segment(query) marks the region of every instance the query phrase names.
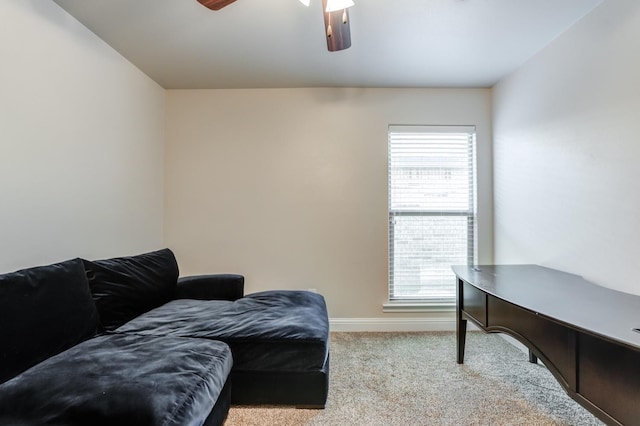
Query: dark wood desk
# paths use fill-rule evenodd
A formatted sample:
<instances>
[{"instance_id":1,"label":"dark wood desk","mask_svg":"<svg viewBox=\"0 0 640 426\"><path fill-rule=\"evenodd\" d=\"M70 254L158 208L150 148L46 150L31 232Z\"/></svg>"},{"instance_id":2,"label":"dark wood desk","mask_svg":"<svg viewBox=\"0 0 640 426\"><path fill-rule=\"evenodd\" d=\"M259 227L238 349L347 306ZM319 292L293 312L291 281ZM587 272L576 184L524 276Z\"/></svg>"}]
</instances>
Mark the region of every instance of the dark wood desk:
<instances>
[{"instance_id":1,"label":"dark wood desk","mask_svg":"<svg viewBox=\"0 0 640 426\"><path fill-rule=\"evenodd\" d=\"M640 297L616 291L592 284L579 276L534 265L480 266L454 266L453 270L457 277L457 362L463 364L467 319L486 332L501 332L511 335L529 348L531 361L541 360L571 397L609 425L640 425Z\"/></svg>"}]
</instances>

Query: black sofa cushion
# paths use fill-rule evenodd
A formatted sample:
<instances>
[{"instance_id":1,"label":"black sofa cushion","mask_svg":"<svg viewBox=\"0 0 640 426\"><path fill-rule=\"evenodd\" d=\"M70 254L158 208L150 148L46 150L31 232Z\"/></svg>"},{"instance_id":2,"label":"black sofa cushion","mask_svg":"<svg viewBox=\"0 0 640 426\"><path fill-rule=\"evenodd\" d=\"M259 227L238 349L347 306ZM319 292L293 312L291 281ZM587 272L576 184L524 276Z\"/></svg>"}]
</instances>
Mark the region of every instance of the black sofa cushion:
<instances>
[{"instance_id":1,"label":"black sofa cushion","mask_svg":"<svg viewBox=\"0 0 640 426\"><path fill-rule=\"evenodd\" d=\"M0 276L0 383L4 382L30 367L95 335L98 322L98 316L89 289L82 262L79 258L55 264L26 269Z\"/></svg>"},{"instance_id":2,"label":"black sofa cushion","mask_svg":"<svg viewBox=\"0 0 640 426\"><path fill-rule=\"evenodd\" d=\"M178 266L174 255L168 248L139 255L93 261L83 260L91 291L100 316L100 324L103 329L108 331L116 328L139 315L163 304L174 298L178 274Z\"/></svg>"},{"instance_id":3,"label":"black sofa cushion","mask_svg":"<svg viewBox=\"0 0 640 426\"><path fill-rule=\"evenodd\" d=\"M176 299L218 300L236 300L244 296L244 276L237 274L210 274L208 275L202 275L182 277L178 278L176 290Z\"/></svg>"},{"instance_id":4,"label":"black sofa cushion","mask_svg":"<svg viewBox=\"0 0 640 426\"><path fill-rule=\"evenodd\" d=\"M106 335L89 340L43 362L0 386L0 425L48 425L91 426L110 425L163 426L202 425L207 418L224 419L226 413L210 413L222 391L232 366L232 359L228 346L223 343L202 339L184 339L119 335ZM218 401L217 406L228 410L228 402Z\"/></svg>"},{"instance_id":5,"label":"black sofa cushion","mask_svg":"<svg viewBox=\"0 0 640 426\"><path fill-rule=\"evenodd\" d=\"M205 338L223 341L230 345L234 359L234 371L280 371L303 372L320 370L324 368L328 353L329 337L329 327L325 300L320 294L303 291L267 291L248 295L235 301L175 300L142 315L117 329L117 333L130 333L144 335L158 335Z\"/></svg>"}]
</instances>

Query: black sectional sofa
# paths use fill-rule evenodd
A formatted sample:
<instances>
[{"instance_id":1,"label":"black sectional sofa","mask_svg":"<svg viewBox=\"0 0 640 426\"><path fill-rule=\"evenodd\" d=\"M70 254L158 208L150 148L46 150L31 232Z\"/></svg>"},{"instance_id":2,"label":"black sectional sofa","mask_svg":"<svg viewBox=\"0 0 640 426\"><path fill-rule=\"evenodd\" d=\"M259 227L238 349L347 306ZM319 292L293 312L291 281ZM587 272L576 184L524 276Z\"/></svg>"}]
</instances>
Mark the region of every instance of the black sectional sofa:
<instances>
[{"instance_id":1,"label":"black sectional sofa","mask_svg":"<svg viewBox=\"0 0 640 426\"><path fill-rule=\"evenodd\" d=\"M230 404L275 405L323 408L328 394L329 330L326 306L322 295L303 291L270 291L243 295L244 279L241 275L212 275L178 278L178 266L172 251L166 249L134 256L92 261L77 259L0 275L0 425L221 425L226 417Z\"/></svg>"}]
</instances>

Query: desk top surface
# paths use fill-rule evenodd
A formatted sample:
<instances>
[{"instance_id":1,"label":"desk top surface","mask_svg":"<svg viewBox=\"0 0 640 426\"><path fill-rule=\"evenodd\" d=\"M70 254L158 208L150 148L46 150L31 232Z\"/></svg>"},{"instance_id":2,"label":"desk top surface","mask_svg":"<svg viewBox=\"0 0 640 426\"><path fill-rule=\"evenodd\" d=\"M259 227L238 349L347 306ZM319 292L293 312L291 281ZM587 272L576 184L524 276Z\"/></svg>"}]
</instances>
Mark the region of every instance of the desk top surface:
<instances>
[{"instance_id":1,"label":"desk top surface","mask_svg":"<svg viewBox=\"0 0 640 426\"><path fill-rule=\"evenodd\" d=\"M585 280L580 276L536 265L479 265L477 266L453 266L452 268L457 277L482 290L496 297L549 318L607 338L640 350L640 333L633 330L640 327L640 296L624 293L596 285Z\"/></svg>"}]
</instances>

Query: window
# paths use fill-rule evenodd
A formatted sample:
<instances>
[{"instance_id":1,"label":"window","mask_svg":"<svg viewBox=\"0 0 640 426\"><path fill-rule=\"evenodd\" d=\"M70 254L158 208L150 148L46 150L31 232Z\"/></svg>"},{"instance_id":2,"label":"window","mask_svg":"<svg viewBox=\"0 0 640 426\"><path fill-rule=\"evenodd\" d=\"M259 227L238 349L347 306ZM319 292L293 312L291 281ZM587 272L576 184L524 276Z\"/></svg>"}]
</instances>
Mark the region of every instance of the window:
<instances>
[{"instance_id":1,"label":"window","mask_svg":"<svg viewBox=\"0 0 640 426\"><path fill-rule=\"evenodd\" d=\"M475 127L415 126L389 126L389 300L422 303L453 303L455 299L455 277L451 269L452 264L474 264L476 240L474 157L475 139Z\"/></svg>"}]
</instances>

